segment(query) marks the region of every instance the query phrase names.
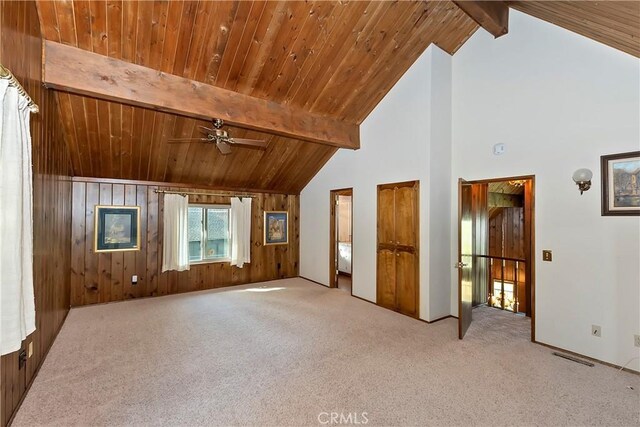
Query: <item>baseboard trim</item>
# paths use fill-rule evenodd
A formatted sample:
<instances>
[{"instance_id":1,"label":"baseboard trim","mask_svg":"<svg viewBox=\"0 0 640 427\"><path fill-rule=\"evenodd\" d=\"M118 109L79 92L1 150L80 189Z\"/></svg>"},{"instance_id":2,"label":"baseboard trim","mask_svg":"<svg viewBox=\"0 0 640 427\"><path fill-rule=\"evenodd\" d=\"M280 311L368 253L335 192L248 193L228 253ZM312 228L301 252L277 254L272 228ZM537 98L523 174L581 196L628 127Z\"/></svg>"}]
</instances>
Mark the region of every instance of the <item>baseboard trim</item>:
<instances>
[{"instance_id":1,"label":"baseboard trim","mask_svg":"<svg viewBox=\"0 0 640 427\"><path fill-rule=\"evenodd\" d=\"M387 308L382 307L375 303L371 301L361 297L354 295L352 295L353 297L365 302L369 303L376 306L377 307L384 309L386 309ZM391 311L393 311L392 309Z\"/></svg>"},{"instance_id":2,"label":"baseboard trim","mask_svg":"<svg viewBox=\"0 0 640 427\"><path fill-rule=\"evenodd\" d=\"M305 280L317 285L323 286L324 288L331 289L330 287L319 282L314 280L312 280L303 276L298 276L298 278Z\"/></svg>"},{"instance_id":3,"label":"baseboard trim","mask_svg":"<svg viewBox=\"0 0 640 427\"><path fill-rule=\"evenodd\" d=\"M314 280L312 280L303 276L297 276L302 279L323 287L327 289L338 289L336 288L331 288L328 286ZM385 309L384 307L380 307L380 306L373 302L353 294L353 292L352 291L351 296L362 301L375 305L375 306L380 308ZM402 313L397 313L400 314Z\"/></svg>"},{"instance_id":4,"label":"baseboard trim","mask_svg":"<svg viewBox=\"0 0 640 427\"><path fill-rule=\"evenodd\" d=\"M181 292L169 293L162 295L150 295L124 299L122 300L111 301L86 304L71 306L70 309L81 309L89 307L111 304L125 303L133 301L168 297L180 295L191 294L202 292L214 291L241 286L272 282L282 280L293 279L301 276L291 275L293 276L281 277L264 280L252 281L241 283L234 283L212 288L192 290Z\"/></svg>"},{"instance_id":5,"label":"baseboard trim","mask_svg":"<svg viewBox=\"0 0 640 427\"><path fill-rule=\"evenodd\" d=\"M432 324L449 318L458 319L456 316L451 315L447 315L430 321L411 316L401 313L382 307L375 303L371 301L358 296L352 293L351 296L360 300L374 305L377 307L387 310L392 311L404 316L423 322L428 324ZM297 276L300 278L310 282L324 287L328 289L333 289L321 283L310 279L303 276Z\"/></svg>"},{"instance_id":6,"label":"baseboard trim","mask_svg":"<svg viewBox=\"0 0 640 427\"><path fill-rule=\"evenodd\" d=\"M424 321L430 324L432 324L450 318L459 319L455 316L451 315L447 315L430 321Z\"/></svg>"},{"instance_id":7,"label":"baseboard trim","mask_svg":"<svg viewBox=\"0 0 640 427\"><path fill-rule=\"evenodd\" d=\"M386 310L404 317L407 317L411 319L423 322L427 322L423 320L423 319L405 314L399 312L379 305L376 303L358 296L352 294L352 296L360 300L368 303L374 305L374 306L380 308L378 309Z\"/></svg>"},{"instance_id":8,"label":"baseboard trim","mask_svg":"<svg viewBox=\"0 0 640 427\"><path fill-rule=\"evenodd\" d=\"M32 385L35 381L39 373L41 368L44 363L60 332L64 326L70 311L70 307L66 312L63 320L59 328L56 332L54 337L51 342L50 346L46 349L44 355L39 364L36 368L33 376L30 382L26 385L25 390L7 423L6 427L10 427L21 406L29 392Z\"/></svg>"},{"instance_id":9,"label":"baseboard trim","mask_svg":"<svg viewBox=\"0 0 640 427\"><path fill-rule=\"evenodd\" d=\"M629 368L623 368L622 366L607 362L588 356L559 347L548 344L538 341L533 341L533 343L555 350L577 357L581 358L606 366L614 368L640 376L640 372Z\"/></svg>"}]
</instances>

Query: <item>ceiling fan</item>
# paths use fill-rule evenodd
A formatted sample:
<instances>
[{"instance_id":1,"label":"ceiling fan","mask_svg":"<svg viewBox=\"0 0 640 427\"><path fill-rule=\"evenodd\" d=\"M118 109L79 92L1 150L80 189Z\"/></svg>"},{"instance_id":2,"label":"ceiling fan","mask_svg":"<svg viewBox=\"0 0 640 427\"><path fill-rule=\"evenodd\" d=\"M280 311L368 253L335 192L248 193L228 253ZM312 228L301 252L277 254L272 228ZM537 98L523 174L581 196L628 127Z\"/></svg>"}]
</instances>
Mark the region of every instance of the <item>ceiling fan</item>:
<instances>
[{"instance_id":1,"label":"ceiling fan","mask_svg":"<svg viewBox=\"0 0 640 427\"><path fill-rule=\"evenodd\" d=\"M263 140L259 140L239 138L233 138L226 132L228 131L222 129L225 122L221 119L216 118L212 120L212 128L203 126L199 126L200 130L204 137L196 138L173 138L168 140L169 143L183 143L200 142L204 143L215 144L219 151L224 155L230 154L232 151L231 146L235 146L261 150L266 150L267 142Z\"/></svg>"}]
</instances>

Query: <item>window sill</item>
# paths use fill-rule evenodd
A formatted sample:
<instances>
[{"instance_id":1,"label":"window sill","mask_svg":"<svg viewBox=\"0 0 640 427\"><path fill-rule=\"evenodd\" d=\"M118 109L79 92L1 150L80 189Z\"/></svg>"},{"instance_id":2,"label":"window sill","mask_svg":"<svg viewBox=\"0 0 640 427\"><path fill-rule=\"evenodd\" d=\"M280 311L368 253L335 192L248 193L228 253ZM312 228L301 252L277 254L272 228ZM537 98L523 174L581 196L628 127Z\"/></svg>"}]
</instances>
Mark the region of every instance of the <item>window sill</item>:
<instances>
[{"instance_id":1,"label":"window sill","mask_svg":"<svg viewBox=\"0 0 640 427\"><path fill-rule=\"evenodd\" d=\"M197 261L191 261L190 260L189 265L199 265L217 263L230 263L232 259L226 258L228 259L209 259Z\"/></svg>"}]
</instances>

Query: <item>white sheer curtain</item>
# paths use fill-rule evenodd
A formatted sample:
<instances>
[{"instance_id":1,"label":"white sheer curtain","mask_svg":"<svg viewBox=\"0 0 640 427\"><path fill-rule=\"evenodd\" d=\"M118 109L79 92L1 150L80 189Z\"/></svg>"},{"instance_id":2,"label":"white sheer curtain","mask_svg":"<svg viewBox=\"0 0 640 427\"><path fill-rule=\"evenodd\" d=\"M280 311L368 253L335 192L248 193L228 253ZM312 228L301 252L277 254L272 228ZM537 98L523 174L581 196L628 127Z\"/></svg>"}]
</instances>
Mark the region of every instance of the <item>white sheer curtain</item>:
<instances>
[{"instance_id":1,"label":"white sheer curtain","mask_svg":"<svg viewBox=\"0 0 640 427\"><path fill-rule=\"evenodd\" d=\"M18 94L16 88L8 86L8 81L0 79L0 274L0 354L7 354L19 349L23 340L35 330L35 311L33 281L33 234L32 211L32 161L30 127L30 111L26 99Z\"/></svg>"},{"instance_id":2,"label":"white sheer curtain","mask_svg":"<svg viewBox=\"0 0 640 427\"><path fill-rule=\"evenodd\" d=\"M177 194L164 194L164 200L163 259L162 272L170 270L184 271L190 269L189 262L188 221L188 197Z\"/></svg>"},{"instance_id":3,"label":"white sheer curtain","mask_svg":"<svg viewBox=\"0 0 640 427\"><path fill-rule=\"evenodd\" d=\"M234 196L231 200L230 220L231 238L231 264L236 266L242 268L245 263L250 263L251 237L251 208L252 202L251 198L240 199Z\"/></svg>"}]
</instances>

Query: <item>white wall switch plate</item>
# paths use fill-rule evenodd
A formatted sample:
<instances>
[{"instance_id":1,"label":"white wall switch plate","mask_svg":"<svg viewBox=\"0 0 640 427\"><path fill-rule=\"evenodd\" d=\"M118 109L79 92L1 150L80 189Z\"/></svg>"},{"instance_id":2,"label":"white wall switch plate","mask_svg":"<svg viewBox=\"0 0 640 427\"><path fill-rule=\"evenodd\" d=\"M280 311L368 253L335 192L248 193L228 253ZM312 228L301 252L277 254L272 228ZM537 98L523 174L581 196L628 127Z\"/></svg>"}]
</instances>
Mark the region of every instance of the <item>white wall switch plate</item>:
<instances>
[{"instance_id":1,"label":"white wall switch plate","mask_svg":"<svg viewBox=\"0 0 640 427\"><path fill-rule=\"evenodd\" d=\"M592 336L599 337L601 337L601 332L602 334L601 327L597 325L596 325L592 325Z\"/></svg>"}]
</instances>

